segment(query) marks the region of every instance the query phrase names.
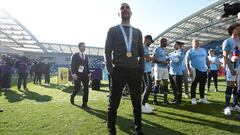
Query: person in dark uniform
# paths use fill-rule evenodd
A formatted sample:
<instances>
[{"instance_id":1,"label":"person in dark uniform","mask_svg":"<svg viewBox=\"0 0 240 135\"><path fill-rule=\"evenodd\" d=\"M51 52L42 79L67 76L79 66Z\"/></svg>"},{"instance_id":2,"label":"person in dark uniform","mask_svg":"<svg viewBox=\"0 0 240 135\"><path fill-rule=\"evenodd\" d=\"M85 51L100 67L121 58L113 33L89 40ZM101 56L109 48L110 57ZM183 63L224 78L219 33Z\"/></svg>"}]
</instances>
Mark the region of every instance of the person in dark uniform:
<instances>
[{"instance_id":1,"label":"person in dark uniform","mask_svg":"<svg viewBox=\"0 0 240 135\"><path fill-rule=\"evenodd\" d=\"M11 79L12 65L13 65L12 60L10 57L5 54L4 53L1 57L1 80L2 90L11 90Z\"/></svg>"},{"instance_id":2,"label":"person in dark uniform","mask_svg":"<svg viewBox=\"0 0 240 135\"><path fill-rule=\"evenodd\" d=\"M37 68L37 61L34 61L31 67L30 66L30 70L33 74L33 84L37 84L37 70L36 72Z\"/></svg>"},{"instance_id":3,"label":"person in dark uniform","mask_svg":"<svg viewBox=\"0 0 240 135\"><path fill-rule=\"evenodd\" d=\"M70 100L71 104L74 104L74 99L78 92L80 91L81 83L83 84L83 95L82 104L82 108L87 109L89 108L87 104L88 100L89 90L89 76L91 75L89 72L88 57L84 54L85 48L85 43L83 42L81 42L78 44L79 50L80 51L72 55L71 60L71 71L74 82L74 89L72 93L71 92Z\"/></svg>"},{"instance_id":4,"label":"person in dark uniform","mask_svg":"<svg viewBox=\"0 0 240 135\"><path fill-rule=\"evenodd\" d=\"M15 64L14 64L17 70L18 70L18 74L19 76L17 85L17 87L19 91L23 82L23 84L24 91L27 91L28 90L27 85L28 68L29 64L29 60L28 58L24 56L20 56L15 62Z\"/></svg>"},{"instance_id":5,"label":"person in dark uniform","mask_svg":"<svg viewBox=\"0 0 240 135\"><path fill-rule=\"evenodd\" d=\"M48 63L48 59L45 59L44 62L44 73L45 83L46 85L50 85L50 70L51 66L49 62Z\"/></svg>"},{"instance_id":6,"label":"person in dark uniform","mask_svg":"<svg viewBox=\"0 0 240 135\"><path fill-rule=\"evenodd\" d=\"M41 81L43 73L44 73L44 64L41 59L40 57L38 60L38 62L36 68L37 82L37 84L41 85Z\"/></svg>"},{"instance_id":7,"label":"person in dark uniform","mask_svg":"<svg viewBox=\"0 0 240 135\"><path fill-rule=\"evenodd\" d=\"M140 135L142 134L141 117L141 85L144 69L144 56L142 40L142 34L140 30L130 25L130 18L132 14L130 7L127 3L122 3L120 8L121 22L119 25L110 28L108 32L105 47L106 64L108 72L111 76L112 80L112 87L110 91L108 110L108 115L107 113L108 118L107 122L108 130L110 135L116 135L116 128L115 126L116 122L117 110L119 106L122 94L123 89L125 84L128 84L130 89L130 94L132 102L133 107L134 123L135 127L134 128L134 134Z\"/></svg>"}]
</instances>

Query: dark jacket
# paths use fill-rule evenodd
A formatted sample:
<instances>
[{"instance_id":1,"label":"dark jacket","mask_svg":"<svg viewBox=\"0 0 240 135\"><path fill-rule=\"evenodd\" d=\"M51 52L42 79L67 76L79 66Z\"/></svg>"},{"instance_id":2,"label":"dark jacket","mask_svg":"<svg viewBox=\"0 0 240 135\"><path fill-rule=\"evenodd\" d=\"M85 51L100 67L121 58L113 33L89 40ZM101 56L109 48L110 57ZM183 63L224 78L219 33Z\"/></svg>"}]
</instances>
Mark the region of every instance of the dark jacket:
<instances>
[{"instance_id":1,"label":"dark jacket","mask_svg":"<svg viewBox=\"0 0 240 135\"><path fill-rule=\"evenodd\" d=\"M88 58L85 54L85 60L84 60L81 58L80 57L79 51L78 53L73 54L71 58L71 73L74 74L78 75L79 76L82 74L87 74L88 76L89 72ZM78 72L79 67L80 65L84 66L84 69L82 73Z\"/></svg>"},{"instance_id":2,"label":"dark jacket","mask_svg":"<svg viewBox=\"0 0 240 135\"><path fill-rule=\"evenodd\" d=\"M134 68L141 68L142 73L143 75L144 67L144 58L143 60L144 54L142 40L142 34L140 30L136 28L132 27L133 29L132 46L131 50L132 54L132 57L127 57L126 54L127 53L126 46L124 40L123 34L122 34L121 30L118 25L117 26L111 27L108 32L105 47L105 53L107 69L110 74L111 74L113 66L114 65L119 67ZM129 26L124 26L125 31L128 37L130 32L129 31Z\"/></svg>"},{"instance_id":3,"label":"dark jacket","mask_svg":"<svg viewBox=\"0 0 240 135\"><path fill-rule=\"evenodd\" d=\"M0 60L1 72L3 74L10 74L12 70L13 62L13 61L10 57L7 57L3 58Z\"/></svg>"},{"instance_id":4,"label":"dark jacket","mask_svg":"<svg viewBox=\"0 0 240 135\"><path fill-rule=\"evenodd\" d=\"M44 63L44 72L45 74L49 74L50 72L51 64L49 63Z\"/></svg>"},{"instance_id":5,"label":"dark jacket","mask_svg":"<svg viewBox=\"0 0 240 135\"><path fill-rule=\"evenodd\" d=\"M27 73L29 64L29 60L25 57L21 58L20 58L16 60L14 65L16 65L14 66L18 69L18 73Z\"/></svg>"}]
</instances>

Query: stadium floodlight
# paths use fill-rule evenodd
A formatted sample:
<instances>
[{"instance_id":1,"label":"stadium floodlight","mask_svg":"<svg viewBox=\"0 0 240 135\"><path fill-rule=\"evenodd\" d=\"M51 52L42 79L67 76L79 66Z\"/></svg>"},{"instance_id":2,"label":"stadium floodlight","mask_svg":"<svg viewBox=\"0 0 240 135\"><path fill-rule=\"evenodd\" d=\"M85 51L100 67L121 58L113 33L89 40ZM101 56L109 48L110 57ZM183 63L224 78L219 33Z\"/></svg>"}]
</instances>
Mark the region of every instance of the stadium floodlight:
<instances>
[{"instance_id":1,"label":"stadium floodlight","mask_svg":"<svg viewBox=\"0 0 240 135\"><path fill-rule=\"evenodd\" d=\"M223 13L222 18L225 18L230 16L231 15L237 15L240 11L240 3L234 3L230 5L229 3L225 3L224 6L224 15Z\"/></svg>"}]
</instances>

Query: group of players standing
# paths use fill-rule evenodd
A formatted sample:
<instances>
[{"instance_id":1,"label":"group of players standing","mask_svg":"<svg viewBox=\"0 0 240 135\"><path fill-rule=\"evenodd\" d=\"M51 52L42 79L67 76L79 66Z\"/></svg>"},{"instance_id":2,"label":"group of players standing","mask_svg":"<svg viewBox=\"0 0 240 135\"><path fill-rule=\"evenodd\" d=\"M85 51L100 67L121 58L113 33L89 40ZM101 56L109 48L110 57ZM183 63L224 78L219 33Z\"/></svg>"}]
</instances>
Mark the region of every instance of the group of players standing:
<instances>
[{"instance_id":1,"label":"group of players standing","mask_svg":"<svg viewBox=\"0 0 240 135\"><path fill-rule=\"evenodd\" d=\"M185 97L188 97L188 81L191 81L190 96L192 105L196 105L198 102L205 104L211 103L205 98L205 86L207 81L207 88L210 92L210 87L211 77L214 81L215 91L216 93L218 90L218 82L217 78L218 74L218 68L222 63L225 69L227 86L226 87L226 107L224 110L224 115L231 115L231 111L240 111L240 107L238 103L240 99L240 78L238 75L240 72L239 60L240 52L238 49L240 46L239 34L240 32L240 23L232 24L228 29L228 33L231 36L222 43L223 57L223 62L220 62L219 58L214 55L214 51L211 49L209 49L208 54L205 49L200 46L198 39L192 39L192 48L188 50L184 49L184 43L178 41L174 43L174 50L168 54L166 53L165 49L167 45L167 38L160 38L160 45L153 51L153 55L150 55L149 47L153 42L152 37L149 35L145 36L144 43L144 58L145 62L144 79L144 92L142 98L142 113L151 113L154 108L147 103L149 94L152 90L152 75L154 78L154 84L153 88L154 94L154 99L153 103L156 104L158 103L157 94L160 88L160 84L162 84L161 89L162 94L163 92L163 105L169 104L167 96L169 91L168 88L168 78L170 81L172 90L173 90L174 99L173 99L172 103L181 104L183 89L182 87L183 81L185 86L185 92L184 90ZM197 102L196 95L196 88L199 83L199 90L200 98ZM233 97L233 102L234 103L230 104L231 97ZM154 64L153 69L152 64Z\"/></svg>"}]
</instances>

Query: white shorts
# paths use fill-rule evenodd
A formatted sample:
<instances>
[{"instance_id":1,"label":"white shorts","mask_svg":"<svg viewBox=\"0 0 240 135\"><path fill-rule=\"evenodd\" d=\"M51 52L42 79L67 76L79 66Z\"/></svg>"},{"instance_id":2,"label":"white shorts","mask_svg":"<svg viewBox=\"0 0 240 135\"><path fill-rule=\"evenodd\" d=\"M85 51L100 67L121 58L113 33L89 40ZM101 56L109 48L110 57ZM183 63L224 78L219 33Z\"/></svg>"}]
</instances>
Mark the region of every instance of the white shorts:
<instances>
[{"instance_id":1,"label":"white shorts","mask_svg":"<svg viewBox=\"0 0 240 135\"><path fill-rule=\"evenodd\" d=\"M169 75L168 70L167 68L155 67L154 68L154 79L157 80L161 80L165 79L165 80L169 79Z\"/></svg>"}]
</instances>

